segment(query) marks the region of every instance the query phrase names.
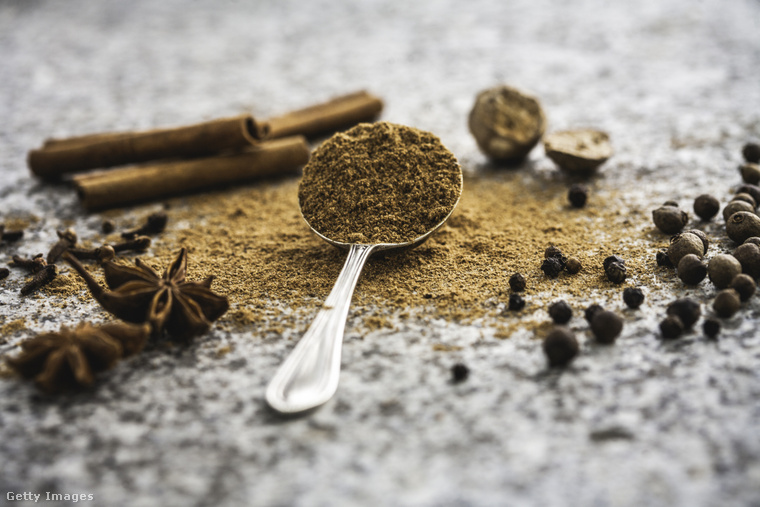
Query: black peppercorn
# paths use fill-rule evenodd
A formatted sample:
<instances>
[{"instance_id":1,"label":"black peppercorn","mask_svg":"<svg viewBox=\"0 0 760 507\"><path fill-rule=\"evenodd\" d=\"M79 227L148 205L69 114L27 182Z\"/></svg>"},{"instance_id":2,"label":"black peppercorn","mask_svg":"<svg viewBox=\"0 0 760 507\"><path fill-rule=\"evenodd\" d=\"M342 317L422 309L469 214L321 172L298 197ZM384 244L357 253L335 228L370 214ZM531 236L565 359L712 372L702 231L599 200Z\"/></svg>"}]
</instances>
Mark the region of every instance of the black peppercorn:
<instances>
[{"instance_id":1,"label":"black peppercorn","mask_svg":"<svg viewBox=\"0 0 760 507\"><path fill-rule=\"evenodd\" d=\"M602 310L595 314L591 321L591 330L599 343L610 344L614 342L622 330L623 326L623 319L612 311Z\"/></svg>"},{"instance_id":2,"label":"black peppercorn","mask_svg":"<svg viewBox=\"0 0 760 507\"><path fill-rule=\"evenodd\" d=\"M690 298L681 298L671 303L667 309L667 315L672 316L677 316L681 321L685 329L690 329L699 318L701 314L701 307L698 302Z\"/></svg>"},{"instance_id":3,"label":"black peppercorn","mask_svg":"<svg viewBox=\"0 0 760 507\"><path fill-rule=\"evenodd\" d=\"M521 292L525 290L526 286L526 281L524 276L519 273L514 273L509 279L509 285L512 291Z\"/></svg>"},{"instance_id":4,"label":"black peppercorn","mask_svg":"<svg viewBox=\"0 0 760 507\"><path fill-rule=\"evenodd\" d=\"M729 318L735 314L741 307L741 302L739 294L736 290L729 288L721 291L717 294L713 303L713 308L717 315L722 318Z\"/></svg>"},{"instance_id":5,"label":"black peppercorn","mask_svg":"<svg viewBox=\"0 0 760 507\"><path fill-rule=\"evenodd\" d=\"M720 332L721 328L720 322L714 319L706 319L703 324L703 331L706 336L711 339L715 339Z\"/></svg>"},{"instance_id":6,"label":"black peppercorn","mask_svg":"<svg viewBox=\"0 0 760 507\"><path fill-rule=\"evenodd\" d=\"M756 284L753 278L746 274L742 273L735 276L730 284L730 288L736 290L739 295L742 302L746 302L753 296L757 289Z\"/></svg>"},{"instance_id":7,"label":"black peppercorn","mask_svg":"<svg viewBox=\"0 0 760 507\"><path fill-rule=\"evenodd\" d=\"M623 298L624 302L628 307L632 309L636 309L640 307L644 300L645 296L642 290L638 288L627 287L623 292Z\"/></svg>"},{"instance_id":8,"label":"black peppercorn","mask_svg":"<svg viewBox=\"0 0 760 507\"><path fill-rule=\"evenodd\" d=\"M546 337L543 342L542 347L544 352L547 357L550 367L561 367L569 364L579 351L579 344L573 333L569 329L562 327L554 327Z\"/></svg>"},{"instance_id":9,"label":"black peppercorn","mask_svg":"<svg viewBox=\"0 0 760 507\"><path fill-rule=\"evenodd\" d=\"M627 275L627 270L624 264L618 262L614 262L609 265L606 271L607 278L612 282L616 284L622 283L625 279Z\"/></svg>"},{"instance_id":10,"label":"black peppercorn","mask_svg":"<svg viewBox=\"0 0 760 507\"><path fill-rule=\"evenodd\" d=\"M665 205L652 211L653 222L659 230L667 234L674 234L682 230L688 221L688 214L676 206L669 205Z\"/></svg>"},{"instance_id":11,"label":"black peppercorn","mask_svg":"<svg viewBox=\"0 0 760 507\"><path fill-rule=\"evenodd\" d=\"M673 268L674 266L667 253L667 251L661 251L663 250L657 252L656 257L656 262L658 266L662 267Z\"/></svg>"},{"instance_id":12,"label":"black peppercorn","mask_svg":"<svg viewBox=\"0 0 760 507\"><path fill-rule=\"evenodd\" d=\"M611 264L616 262L621 264L625 264L625 260L620 257L616 255L611 255L607 257L606 257L603 262L603 269L606 271Z\"/></svg>"},{"instance_id":13,"label":"black peppercorn","mask_svg":"<svg viewBox=\"0 0 760 507\"><path fill-rule=\"evenodd\" d=\"M742 149L742 154L744 158L747 162L756 163L760 163L760 144L752 142L749 142L744 145Z\"/></svg>"},{"instance_id":14,"label":"black peppercorn","mask_svg":"<svg viewBox=\"0 0 760 507\"><path fill-rule=\"evenodd\" d=\"M684 332L684 326L680 318L674 315L669 315L659 323L659 329L664 339L674 339L679 337Z\"/></svg>"},{"instance_id":15,"label":"black peppercorn","mask_svg":"<svg viewBox=\"0 0 760 507\"><path fill-rule=\"evenodd\" d=\"M582 267L580 260L575 257L571 257L567 259L565 266L566 271L570 274L576 274L581 271Z\"/></svg>"},{"instance_id":16,"label":"black peppercorn","mask_svg":"<svg viewBox=\"0 0 760 507\"><path fill-rule=\"evenodd\" d=\"M545 260L546 259L553 257L561 258L563 255L560 249L552 245L545 249L544 256Z\"/></svg>"},{"instance_id":17,"label":"black peppercorn","mask_svg":"<svg viewBox=\"0 0 760 507\"><path fill-rule=\"evenodd\" d=\"M698 285L707 275L707 266L701 261L699 257L693 254L687 254L679 262L677 269L678 276L686 285Z\"/></svg>"},{"instance_id":18,"label":"black peppercorn","mask_svg":"<svg viewBox=\"0 0 760 507\"><path fill-rule=\"evenodd\" d=\"M718 199L709 194L702 194L695 199L693 207L695 214L703 220L708 221L712 219L718 212L720 208L720 203Z\"/></svg>"},{"instance_id":19,"label":"black peppercorn","mask_svg":"<svg viewBox=\"0 0 760 507\"><path fill-rule=\"evenodd\" d=\"M508 305L508 309L512 311L517 311L521 310L525 307L526 303L523 297L517 294L510 294L509 299Z\"/></svg>"},{"instance_id":20,"label":"black peppercorn","mask_svg":"<svg viewBox=\"0 0 760 507\"><path fill-rule=\"evenodd\" d=\"M568 303L564 300L560 300L553 303L549 306L548 312L553 321L558 324L565 324L571 319L572 315L572 310Z\"/></svg>"},{"instance_id":21,"label":"black peppercorn","mask_svg":"<svg viewBox=\"0 0 760 507\"><path fill-rule=\"evenodd\" d=\"M459 383L465 381L469 376L470 370L464 363L457 363L451 367L452 378L453 383Z\"/></svg>"},{"instance_id":22,"label":"black peppercorn","mask_svg":"<svg viewBox=\"0 0 760 507\"><path fill-rule=\"evenodd\" d=\"M568 198L572 206L576 208L580 208L584 207L587 201L588 195L588 189L585 185L579 184L575 184L570 187L568 194Z\"/></svg>"},{"instance_id":23,"label":"black peppercorn","mask_svg":"<svg viewBox=\"0 0 760 507\"><path fill-rule=\"evenodd\" d=\"M555 257L551 257L544 260L541 266L541 270L550 278L557 278L562 270L563 268L561 262Z\"/></svg>"},{"instance_id":24,"label":"black peppercorn","mask_svg":"<svg viewBox=\"0 0 760 507\"><path fill-rule=\"evenodd\" d=\"M603 307L598 304L591 304L584 312L584 317L586 321L590 323L593 319L593 318L598 312L603 311Z\"/></svg>"}]
</instances>

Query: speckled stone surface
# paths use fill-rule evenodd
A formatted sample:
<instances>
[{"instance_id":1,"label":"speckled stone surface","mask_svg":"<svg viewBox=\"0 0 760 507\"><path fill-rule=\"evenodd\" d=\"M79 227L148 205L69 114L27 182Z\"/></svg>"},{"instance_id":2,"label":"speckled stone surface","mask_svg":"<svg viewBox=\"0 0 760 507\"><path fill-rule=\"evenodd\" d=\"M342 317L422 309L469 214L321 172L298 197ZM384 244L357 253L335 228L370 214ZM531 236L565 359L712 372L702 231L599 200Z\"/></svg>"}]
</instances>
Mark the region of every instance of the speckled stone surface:
<instances>
[{"instance_id":1,"label":"speckled stone surface","mask_svg":"<svg viewBox=\"0 0 760 507\"><path fill-rule=\"evenodd\" d=\"M614 347L595 346L581 317L572 319L584 351L567 371L548 371L538 342L527 331L496 340L493 326L439 321L414 312L394 330L363 332L354 315L347 326L341 382L337 396L319 410L295 419L281 419L263 401L264 387L310 321L308 315L278 337L259 338L254 327L237 333L216 329L187 348L151 348L102 377L97 390L59 399L38 394L31 385L11 379L0 380L0 491L3 505L32 505L32 501L10 501L7 493L93 494L83 505L326 505L760 506L760 303L757 296L725 324L720 340L712 343L696 331L673 343L663 343L654 331L666 302L684 291L666 282L648 287L648 304L638 312L625 311L619 299L604 301L627 317L623 334ZM617 195L623 217L630 211L634 235L651 230L647 211L672 197L686 204L706 190L726 201L738 178L741 145L760 136L760 3L748 0L646 0L641 2L481 1L252 2L175 0L116 2L8 0L0 5L0 213L5 217L36 216L23 243L23 252L46 251L58 228L72 223L82 235L94 234L102 217L84 214L69 187L45 185L29 177L24 155L47 137L182 124L249 111L263 118L363 87L385 98L384 119L433 131L458 156L466 172L475 175L486 165L465 125L476 92L502 81L540 96L552 131L588 125L609 132L616 152L595 180L600 192ZM23 275L15 270L0 286L0 315L4 324L25 317L27 329L5 336L4 354L29 335L97 312L95 305L72 298L64 311L42 298L19 298ZM552 181L561 176L538 148L522 169L526 178ZM450 384L450 366L462 360L473 370L466 383ZM704 284L688 293L708 302L715 289ZM2 245L0 261L6 265L15 248ZM439 343L463 347L450 353L432 350ZM718 240L711 255L729 247ZM721 235L717 224L706 229Z\"/></svg>"}]
</instances>

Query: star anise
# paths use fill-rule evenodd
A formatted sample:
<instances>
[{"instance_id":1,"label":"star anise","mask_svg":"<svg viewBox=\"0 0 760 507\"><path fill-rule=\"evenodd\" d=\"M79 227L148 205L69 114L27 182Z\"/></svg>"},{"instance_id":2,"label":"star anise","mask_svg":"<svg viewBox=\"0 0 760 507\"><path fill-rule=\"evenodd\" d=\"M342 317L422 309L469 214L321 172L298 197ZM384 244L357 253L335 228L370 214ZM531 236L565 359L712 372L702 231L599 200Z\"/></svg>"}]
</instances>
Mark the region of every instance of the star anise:
<instances>
[{"instance_id":1,"label":"star anise","mask_svg":"<svg viewBox=\"0 0 760 507\"><path fill-rule=\"evenodd\" d=\"M111 368L119 359L139 352L145 343L150 332L149 326L120 323L111 323L96 327L89 323L83 322L73 329L62 326L59 332L50 332L41 334L21 344L22 352L17 356L6 360L9 366L25 378L33 378L40 389L52 393L70 390L79 386L86 387L91 385L95 379L92 374Z\"/></svg>"},{"instance_id":2,"label":"star anise","mask_svg":"<svg viewBox=\"0 0 760 507\"><path fill-rule=\"evenodd\" d=\"M184 340L205 333L213 322L224 314L229 306L227 298L213 293L210 289L214 276L210 276L201 282L186 282L187 254L184 247L161 277L154 269L136 258L134 267L108 262L103 264L105 279L110 291L100 286L83 266L72 255L64 254L64 258L84 279L91 293L104 309L125 321L137 323L148 322L151 326L155 337L165 329L172 337Z\"/></svg>"}]
</instances>

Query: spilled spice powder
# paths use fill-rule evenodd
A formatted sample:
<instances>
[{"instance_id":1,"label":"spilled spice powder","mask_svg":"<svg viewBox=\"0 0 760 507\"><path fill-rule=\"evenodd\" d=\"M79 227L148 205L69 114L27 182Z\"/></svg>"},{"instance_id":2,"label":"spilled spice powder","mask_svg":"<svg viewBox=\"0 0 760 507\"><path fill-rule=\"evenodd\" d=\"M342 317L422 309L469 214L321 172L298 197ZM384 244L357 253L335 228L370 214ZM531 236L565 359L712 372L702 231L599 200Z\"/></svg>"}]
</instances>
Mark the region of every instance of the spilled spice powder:
<instances>
[{"instance_id":1,"label":"spilled spice powder","mask_svg":"<svg viewBox=\"0 0 760 507\"><path fill-rule=\"evenodd\" d=\"M462 185L461 169L455 157L435 135L410 127L383 122L373 124L365 123L333 136L316 150L303 170L304 174L299 189L299 201L304 218L318 232L329 239L343 243L375 244L380 243L407 243L423 235L444 220L451 212L460 196Z\"/></svg>"}]
</instances>

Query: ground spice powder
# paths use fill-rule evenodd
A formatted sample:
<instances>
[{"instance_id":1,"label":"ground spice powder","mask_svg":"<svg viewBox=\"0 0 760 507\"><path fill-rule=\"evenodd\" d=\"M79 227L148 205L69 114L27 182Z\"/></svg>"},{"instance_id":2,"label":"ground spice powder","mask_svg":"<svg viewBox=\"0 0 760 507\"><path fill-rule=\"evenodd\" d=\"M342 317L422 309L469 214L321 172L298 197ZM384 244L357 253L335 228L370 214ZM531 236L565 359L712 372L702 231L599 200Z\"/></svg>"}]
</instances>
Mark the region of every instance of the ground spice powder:
<instances>
[{"instance_id":1,"label":"ground spice powder","mask_svg":"<svg viewBox=\"0 0 760 507\"><path fill-rule=\"evenodd\" d=\"M361 124L345 132L336 134L321 145L313 154L305 168L298 194L300 206L305 219L314 229L327 238L343 243L358 243L365 244L410 242L432 229L447 217L459 199L462 185L461 169L454 155L432 134L410 127L385 122Z\"/></svg>"}]
</instances>

